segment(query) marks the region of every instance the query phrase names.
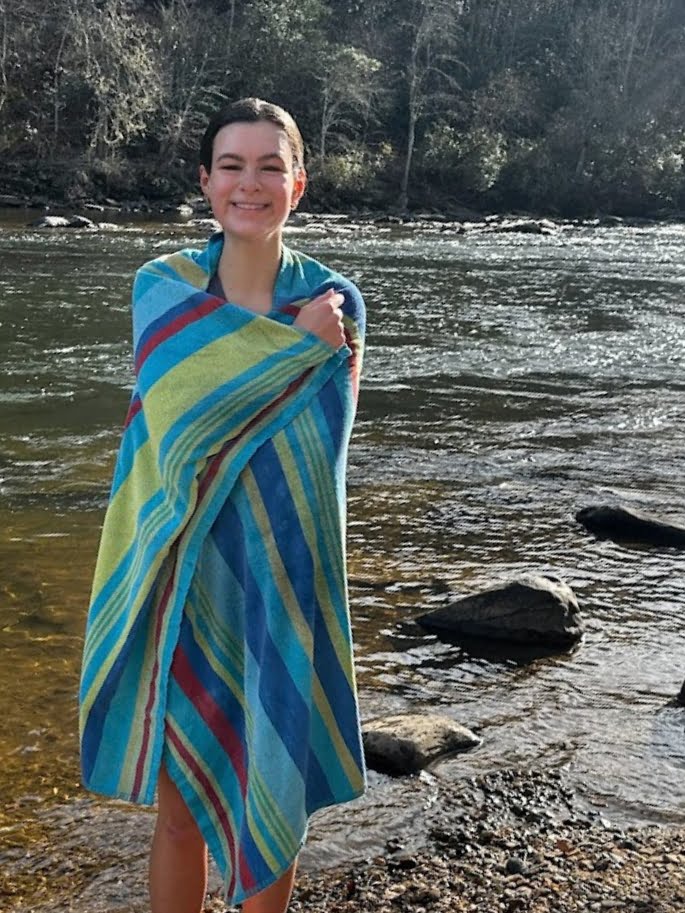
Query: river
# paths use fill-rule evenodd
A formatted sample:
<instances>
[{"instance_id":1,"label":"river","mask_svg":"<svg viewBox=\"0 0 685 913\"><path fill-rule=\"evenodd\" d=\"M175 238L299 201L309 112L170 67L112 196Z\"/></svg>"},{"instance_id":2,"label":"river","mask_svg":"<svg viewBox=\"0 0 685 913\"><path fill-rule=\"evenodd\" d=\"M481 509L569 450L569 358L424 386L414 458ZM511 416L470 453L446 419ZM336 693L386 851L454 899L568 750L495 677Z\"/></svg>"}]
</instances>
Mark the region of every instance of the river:
<instances>
[{"instance_id":1,"label":"river","mask_svg":"<svg viewBox=\"0 0 685 913\"><path fill-rule=\"evenodd\" d=\"M685 226L673 224L634 228L566 227L549 236L494 234L474 230L461 235L432 226L402 228L332 220L288 230L288 243L338 268L359 283L367 300L369 328L361 405L350 455L348 545L360 693L365 716L403 709L438 710L479 731L483 747L443 764L440 775L458 777L500 766L563 766L588 797L626 822L685 821L685 711L670 704L685 676L685 556L674 551L629 547L593 540L572 518L584 504L619 502L682 521L685 471ZM0 218L0 727L0 837L17 845L30 837L32 807L45 801L67 802L79 796L75 696L89 586L111 470L130 391L129 299L132 270L154 255L200 242L206 233L180 224L132 223L104 232L27 230L25 213L1 213ZM555 573L575 589L588 631L574 652L530 661L474 654L420 633L410 620L437 601L430 580L444 581L455 595L464 595L522 572Z\"/></svg>"}]
</instances>

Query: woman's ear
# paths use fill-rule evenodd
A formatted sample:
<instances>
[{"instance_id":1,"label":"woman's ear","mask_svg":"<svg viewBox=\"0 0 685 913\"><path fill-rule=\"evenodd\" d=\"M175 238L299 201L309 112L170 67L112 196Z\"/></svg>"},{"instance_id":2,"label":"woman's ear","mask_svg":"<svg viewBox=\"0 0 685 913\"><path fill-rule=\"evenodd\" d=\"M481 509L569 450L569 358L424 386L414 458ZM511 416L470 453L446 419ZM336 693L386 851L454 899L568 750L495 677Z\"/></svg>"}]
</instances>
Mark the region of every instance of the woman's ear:
<instances>
[{"instance_id":1,"label":"woman's ear","mask_svg":"<svg viewBox=\"0 0 685 913\"><path fill-rule=\"evenodd\" d=\"M209 180L209 174L206 169L204 165L200 165L199 170L200 187L206 199L208 195L207 187Z\"/></svg>"},{"instance_id":2,"label":"woman's ear","mask_svg":"<svg viewBox=\"0 0 685 913\"><path fill-rule=\"evenodd\" d=\"M291 203L291 209L295 210L305 192L307 184L307 175L304 167L298 167L295 171L294 185Z\"/></svg>"}]
</instances>

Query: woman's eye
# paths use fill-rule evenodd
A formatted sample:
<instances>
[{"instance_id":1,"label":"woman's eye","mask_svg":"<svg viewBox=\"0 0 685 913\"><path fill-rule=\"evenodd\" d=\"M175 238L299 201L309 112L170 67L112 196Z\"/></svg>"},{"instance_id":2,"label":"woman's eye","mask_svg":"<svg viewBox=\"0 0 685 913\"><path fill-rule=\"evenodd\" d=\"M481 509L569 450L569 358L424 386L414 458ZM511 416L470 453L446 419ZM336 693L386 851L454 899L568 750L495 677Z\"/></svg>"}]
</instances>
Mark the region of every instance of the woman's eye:
<instances>
[{"instance_id":1,"label":"woman's eye","mask_svg":"<svg viewBox=\"0 0 685 913\"><path fill-rule=\"evenodd\" d=\"M276 172L280 172L283 170L279 167L274 165L268 165L264 167L264 170L269 171Z\"/></svg>"},{"instance_id":2,"label":"woman's eye","mask_svg":"<svg viewBox=\"0 0 685 913\"><path fill-rule=\"evenodd\" d=\"M233 164L235 165L224 165L222 166L222 170L235 171L239 170L240 166Z\"/></svg>"}]
</instances>

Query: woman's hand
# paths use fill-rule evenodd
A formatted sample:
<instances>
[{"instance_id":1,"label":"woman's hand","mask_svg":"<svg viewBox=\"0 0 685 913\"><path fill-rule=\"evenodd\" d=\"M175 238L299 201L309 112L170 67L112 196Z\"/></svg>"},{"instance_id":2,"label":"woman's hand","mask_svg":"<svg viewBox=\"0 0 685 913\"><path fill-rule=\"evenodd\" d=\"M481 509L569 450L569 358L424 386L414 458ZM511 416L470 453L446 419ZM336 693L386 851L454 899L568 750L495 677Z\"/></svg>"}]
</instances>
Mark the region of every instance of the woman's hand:
<instances>
[{"instance_id":1,"label":"woman's hand","mask_svg":"<svg viewBox=\"0 0 685 913\"><path fill-rule=\"evenodd\" d=\"M344 302L343 295L330 288L321 295L313 299L301 308L294 325L312 333L337 350L345 341L341 308Z\"/></svg>"}]
</instances>

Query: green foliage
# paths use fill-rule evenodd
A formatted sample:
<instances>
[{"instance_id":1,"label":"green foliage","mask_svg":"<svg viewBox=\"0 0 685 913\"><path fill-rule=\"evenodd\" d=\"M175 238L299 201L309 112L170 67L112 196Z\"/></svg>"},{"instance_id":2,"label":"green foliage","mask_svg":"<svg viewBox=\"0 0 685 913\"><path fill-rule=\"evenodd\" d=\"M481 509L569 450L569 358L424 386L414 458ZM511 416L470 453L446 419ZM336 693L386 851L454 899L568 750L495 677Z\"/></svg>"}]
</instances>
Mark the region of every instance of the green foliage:
<instances>
[{"instance_id":1,"label":"green foliage","mask_svg":"<svg viewBox=\"0 0 685 913\"><path fill-rule=\"evenodd\" d=\"M384 143L374 150L361 145L351 147L344 152L329 155L324 159L315 159L310 166L310 188L307 196L315 205L339 208L358 205L362 199L366 205L382 205L383 197L383 183L395 160L395 154L390 144Z\"/></svg>"},{"instance_id":2,"label":"green foliage","mask_svg":"<svg viewBox=\"0 0 685 913\"><path fill-rule=\"evenodd\" d=\"M431 127L424 137L422 145L422 164L428 181L436 181L453 190L457 188L471 198L488 190L494 185L507 161L506 137L502 134L484 127L472 127L464 132L449 124L442 122Z\"/></svg>"}]
</instances>

